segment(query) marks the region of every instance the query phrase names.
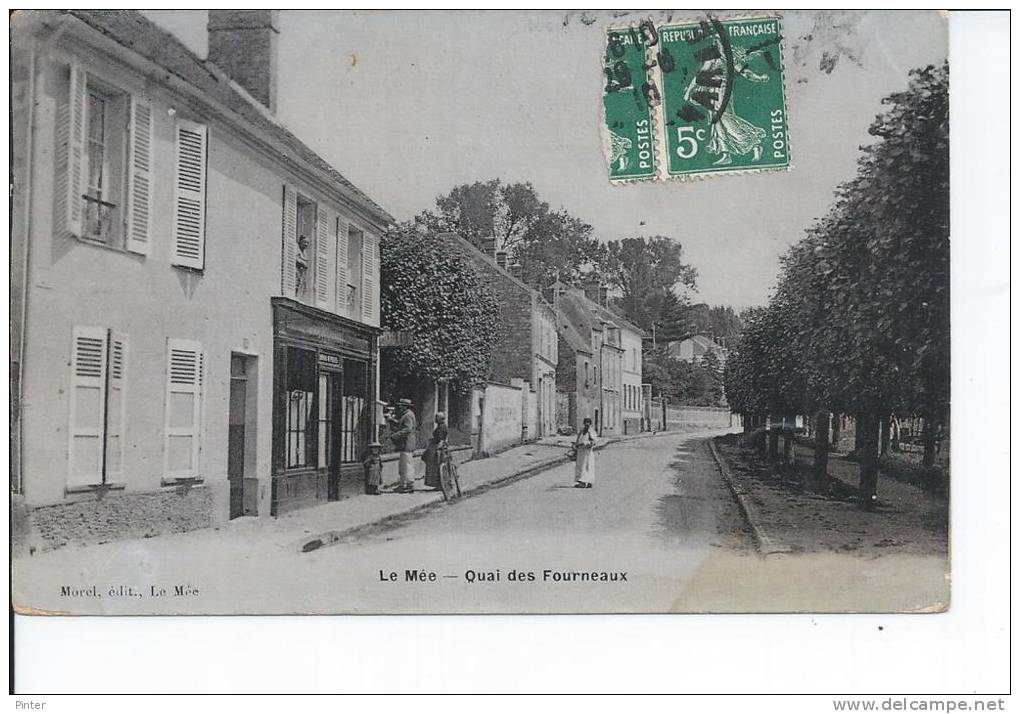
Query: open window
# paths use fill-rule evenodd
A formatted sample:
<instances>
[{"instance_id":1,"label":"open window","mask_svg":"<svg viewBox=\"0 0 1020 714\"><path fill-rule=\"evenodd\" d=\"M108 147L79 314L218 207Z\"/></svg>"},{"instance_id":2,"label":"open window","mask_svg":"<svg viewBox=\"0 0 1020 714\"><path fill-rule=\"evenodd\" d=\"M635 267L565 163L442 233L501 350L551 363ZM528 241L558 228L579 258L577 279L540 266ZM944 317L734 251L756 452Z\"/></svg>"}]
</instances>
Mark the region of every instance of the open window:
<instances>
[{"instance_id":1,"label":"open window","mask_svg":"<svg viewBox=\"0 0 1020 714\"><path fill-rule=\"evenodd\" d=\"M84 163L84 191L79 199L82 203L82 238L112 247L120 248L124 246L124 205L126 142L128 107L127 95L102 84L90 76L86 79Z\"/></svg>"}]
</instances>

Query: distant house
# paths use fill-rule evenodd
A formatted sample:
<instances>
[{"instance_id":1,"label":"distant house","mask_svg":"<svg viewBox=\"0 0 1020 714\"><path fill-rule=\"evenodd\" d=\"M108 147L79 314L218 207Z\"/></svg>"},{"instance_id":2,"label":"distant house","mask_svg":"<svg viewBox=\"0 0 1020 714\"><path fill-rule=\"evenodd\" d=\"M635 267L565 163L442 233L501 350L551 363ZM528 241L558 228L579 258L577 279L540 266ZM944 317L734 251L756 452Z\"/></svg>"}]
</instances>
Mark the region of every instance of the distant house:
<instances>
[{"instance_id":1,"label":"distant house","mask_svg":"<svg viewBox=\"0 0 1020 714\"><path fill-rule=\"evenodd\" d=\"M641 340L643 332L608 308L606 289L600 288L596 300L579 288L556 282L547 290L557 313L557 328L560 338L560 360L557 371L557 389L568 398L568 417L571 427L578 428L585 417L592 418L598 432L610 435L640 431L642 407L641 382Z\"/></svg>"},{"instance_id":2,"label":"distant house","mask_svg":"<svg viewBox=\"0 0 1020 714\"><path fill-rule=\"evenodd\" d=\"M623 428L625 434L635 433L642 430L644 410L642 391L642 341L646 334L642 329L626 320L611 310L607 310L609 317L620 328L621 345L623 349L622 376L622 408Z\"/></svg>"},{"instance_id":3,"label":"distant house","mask_svg":"<svg viewBox=\"0 0 1020 714\"><path fill-rule=\"evenodd\" d=\"M717 342L709 335L701 334L696 334L681 340L668 343L667 348L667 354L675 359L691 363L702 363L708 353L713 353L719 361L720 367L725 366L728 355L728 350Z\"/></svg>"}]
</instances>

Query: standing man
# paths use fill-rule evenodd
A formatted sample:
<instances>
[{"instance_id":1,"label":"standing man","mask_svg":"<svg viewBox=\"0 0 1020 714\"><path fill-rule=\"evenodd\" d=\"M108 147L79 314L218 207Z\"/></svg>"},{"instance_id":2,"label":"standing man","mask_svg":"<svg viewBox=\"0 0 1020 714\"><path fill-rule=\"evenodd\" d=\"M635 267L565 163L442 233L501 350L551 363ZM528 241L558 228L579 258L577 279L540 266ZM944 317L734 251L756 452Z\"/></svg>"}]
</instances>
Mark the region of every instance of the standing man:
<instances>
[{"instance_id":1,"label":"standing man","mask_svg":"<svg viewBox=\"0 0 1020 714\"><path fill-rule=\"evenodd\" d=\"M403 398L398 401L396 412L396 418L388 418L392 431L390 438L399 453L398 471L400 481L396 492L407 493L412 492L415 473L413 458L413 453L416 447L416 440L417 420L412 409L413 404L410 399Z\"/></svg>"}]
</instances>

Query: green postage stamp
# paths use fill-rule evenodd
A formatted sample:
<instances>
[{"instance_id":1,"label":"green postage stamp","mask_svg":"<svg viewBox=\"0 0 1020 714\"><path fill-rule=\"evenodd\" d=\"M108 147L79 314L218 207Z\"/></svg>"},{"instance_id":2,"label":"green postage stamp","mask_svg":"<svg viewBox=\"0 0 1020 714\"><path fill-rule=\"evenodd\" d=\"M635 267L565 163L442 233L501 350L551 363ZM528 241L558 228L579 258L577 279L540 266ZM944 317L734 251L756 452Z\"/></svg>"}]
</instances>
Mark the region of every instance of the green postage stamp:
<instances>
[{"instance_id":1,"label":"green postage stamp","mask_svg":"<svg viewBox=\"0 0 1020 714\"><path fill-rule=\"evenodd\" d=\"M781 40L781 19L776 15L722 19L716 18L656 25L649 20L631 26L608 28L604 63L604 143L611 181L686 179L715 173L784 170L790 166L790 157Z\"/></svg>"}]
</instances>

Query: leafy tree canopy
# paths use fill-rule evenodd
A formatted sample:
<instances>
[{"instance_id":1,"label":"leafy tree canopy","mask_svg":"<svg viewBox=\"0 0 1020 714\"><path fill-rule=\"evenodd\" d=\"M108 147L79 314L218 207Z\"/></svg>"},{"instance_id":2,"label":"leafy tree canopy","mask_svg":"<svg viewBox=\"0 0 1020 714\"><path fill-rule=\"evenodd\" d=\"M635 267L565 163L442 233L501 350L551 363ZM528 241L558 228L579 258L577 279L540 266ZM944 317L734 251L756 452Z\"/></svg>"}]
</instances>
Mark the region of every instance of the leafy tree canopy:
<instances>
[{"instance_id":1,"label":"leafy tree canopy","mask_svg":"<svg viewBox=\"0 0 1020 714\"><path fill-rule=\"evenodd\" d=\"M477 274L466 258L450 248L434 233L404 222L384 234L381 245L381 305L383 325L393 330L413 332L415 338L411 347L386 350L389 364L400 373L456 383L465 386L484 378L489 364L492 346L496 341L500 317L498 300L495 294Z\"/></svg>"},{"instance_id":2,"label":"leafy tree canopy","mask_svg":"<svg viewBox=\"0 0 1020 714\"><path fill-rule=\"evenodd\" d=\"M682 330L682 308L688 303L684 291L696 287L697 270L685 262L681 244L667 236L656 235L651 237L640 237L609 241L605 244L600 269L600 276L609 285L623 294L616 303L628 319L651 333L653 323L679 334Z\"/></svg>"},{"instance_id":3,"label":"leafy tree canopy","mask_svg":"<svg viewBox=\"0 0 1020 714\"><path fill-rule=\"evenodd\" d=\"M602 251L593 234L592 226L564 211L552 211L530 183L503 184L498 178L488 181L456 186L448 194L437 198L435 211L427 210L417 216L416 221L433 232L448 231L455 232L483 250L488 250L486 239L495 238L496 248L507 251L509 264L520 263L524 281L540 290L559 278L565 282L576 284L594 271Z\"/></svg>"},{"instance_id":4,"label":"leafy tree canopy","mask_svg":"<svg viewBox=\"0 0 1020 714\"><path fill-rule=\"evenodd\" d=\"M779 283L768 309L749 312L736 356L727 365L727 394L736 408L751 413L798 405L802 409L824 408L842 412L919 414L934 419L944 418L949 408L949 323L948 66L912 70L908 89L882 100L889 108L873 122L870 131L879 141L862 149L856 177L839 188L832 209L784 256Z\"/></svg>"}]
</instances>

